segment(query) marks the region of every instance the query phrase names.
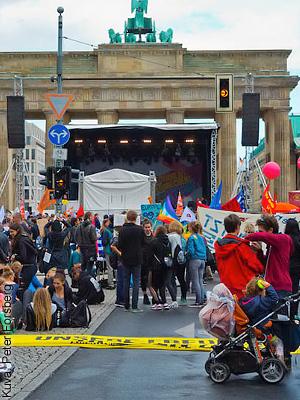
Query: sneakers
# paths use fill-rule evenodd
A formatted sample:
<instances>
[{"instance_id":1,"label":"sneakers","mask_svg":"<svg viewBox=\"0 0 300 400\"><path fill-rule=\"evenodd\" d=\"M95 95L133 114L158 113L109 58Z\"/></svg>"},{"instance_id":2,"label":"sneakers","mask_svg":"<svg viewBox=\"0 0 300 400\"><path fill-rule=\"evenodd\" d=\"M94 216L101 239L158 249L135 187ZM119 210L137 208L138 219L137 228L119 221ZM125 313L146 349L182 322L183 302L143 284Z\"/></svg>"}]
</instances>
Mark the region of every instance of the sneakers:
<instances>
[{"instance_id":1,"label":"sneakers","mask_svg":"<svg viewBox=\"0 0 300 400\"><path fill-rule=\"evenodd\" d=\"M134 313L142 313L143 311L143 309L137 308L131 310L133 314Z\"/></svg>"},{"instance_id":2,"label":"sneakers","mask_svg":"<svg viewBox=\"0 0 300 400\"><path fill-rule=\"evenodd\" d=\"M143 304L148 305L150 305L150 301L148 295L146 294L144 294Z\"/></svg>"},{"instance_id":3,"label":"sneakers","mask_svg":"<svg viewBox=\"0 0 300 400\"><path fill-rule=\"evenodd\" d=\"M178 308L178 304L177 301L171 301L173 302L169 305L170 309L177 309Z\"/></svg>"},{"instance_id":4,"label":"sneakers","mask_svg":"<svg viewBox=\"0 0 300 400\"><path fill-rule=\"evenodd\" d=\"M117 307L125 308L123 307L125 307L124 303L118 302L116 300L115 305Z\"/></svg>"},{"instance_id":5,"label":"sneakers","mask_svg":"<svg viewBox=\"0 0 300 400\"><path fill-rule=\"evenodd\" d=\"M125 312L130 312L133 310L129 307L130 308L126 308L124 305L125 308L124 309Z\"/></svg>"},{"instance_id":6,"label":"sneakers","mask_svg":"<svg viewBox=\"0 0 300 400\"><path fill-rule=\"evenodd\" d=\"M187 303L186 299L183 299L179 301L178 304L179 306L183 306L187 305Z\"/></svg>"},{"instance_id":7,"label":"sneakers","mask_svg":"<svg viewBox=\"0 0 300 400\"><path fill-rule=\"evenodd\" d=\"M203 304L199 303L196 303L192 304L188 304L188 307L195 308L199 308L203 306Z\"/></svg>"},{"instance_id":8,"label":"sneakers","mask_svg":"<svg viewBox=\"0 0 300 400\"><path fill-rule=\"evenodd\" d=\"M160 311L164 308L163 307L161 304L155 304L151 306L151 310L155 310Z\"/></svg>"},{"instance_id":9,"label":"sneakers","mask_svg":"<svg viewBox=\"0 0 300 400\"><path fill-rule=\"evenodd\" d=\"M170 305L168 303L164 303L163 305L163 309L166 310L170 310Z\"/></svg>"}]
</instances>

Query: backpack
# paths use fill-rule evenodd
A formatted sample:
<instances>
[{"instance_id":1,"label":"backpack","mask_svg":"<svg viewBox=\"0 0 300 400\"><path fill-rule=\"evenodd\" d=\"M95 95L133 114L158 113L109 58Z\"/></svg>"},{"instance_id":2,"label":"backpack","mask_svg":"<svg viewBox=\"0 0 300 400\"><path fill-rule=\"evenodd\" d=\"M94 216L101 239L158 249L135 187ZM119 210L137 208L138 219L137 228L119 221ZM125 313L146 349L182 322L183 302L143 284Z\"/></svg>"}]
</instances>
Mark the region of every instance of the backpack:
<instances>
[{"instance_id":1,"label":"backpack","mask_svg":"<svg viewBox=\"0 0 300 400\"><path fill-rule=\"evenodd\" d=\"M93 285L97 293L98 297L98 299L97 299L99 303L103 302L105 297L103 290L100 283L93 277L90 277L90 281Z\"/></svg>"},{"instance_id":2,"label":"backpack","mask_svg":"<svg viewBox=\"0 0 300 400\"><path fill-rule=\"evenodd\" d=\"M177 245L174 252L174 260L176 260L178 264L184 264L186 261L184 254L184 253L181 247L177 244Z\"/></svg>"},{"instance_id":3,"label":"backpack","mask_svg":"<svg viewBox=\"0 0 300 400\"><path fill-rule=\"evenodd\" d=\"M154 253L154 256L157 262L161 265L166 268L171 268L173 264L172 254L171 245L169 241L168 242L167 244L163 243L162 244L163 251L162 254L163 256L161 261Z\"/></svg>"},{"instance_id":4,"label":"backpack","mask_svg":"<svg viewBox=\"0 0 300 400\"><path fill-rule=\"evenodd\" d=\"M90 309L86 301L82 300L71 310L70 315L70 327L75 327L73 328L80 327L86 327L88 328L92 318Z\"/></svg>"}]
</instances>

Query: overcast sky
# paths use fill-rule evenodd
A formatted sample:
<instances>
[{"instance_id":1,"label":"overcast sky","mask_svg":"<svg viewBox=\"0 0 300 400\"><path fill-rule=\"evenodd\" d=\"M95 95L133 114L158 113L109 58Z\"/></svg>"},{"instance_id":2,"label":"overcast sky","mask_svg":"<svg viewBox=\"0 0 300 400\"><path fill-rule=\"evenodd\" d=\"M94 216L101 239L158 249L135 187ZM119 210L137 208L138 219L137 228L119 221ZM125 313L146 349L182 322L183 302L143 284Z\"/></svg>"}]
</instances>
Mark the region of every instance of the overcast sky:
<instances>
[{"instance_id":1,"label":"overcast sky","mask_svg":"<svg viewBox=\"0 0 300 400\"><path fill-rule=\"evenodd\" d=\"M157 30L165 30L170 27L174 30L174 42L182 43L185 48L198 50L207 49L291 49L292 53L288 61L288 67L291 74L300 75L300 0L250 0L246 1L230 0L225 1L217 0L148 0L148 16L153 18L156 23ZM0 0L0 51L57 51L57 6L63 6L65 10L63 16L64 36L94 45L108 42L108 29L113 28L122 34L124 27L124 21L130 16L131 0L59 0ZM64 39L63 50L87 50L93 48ZM292 93L292 112L300 114L300 87Z\"/></svg>"}]
</instances>

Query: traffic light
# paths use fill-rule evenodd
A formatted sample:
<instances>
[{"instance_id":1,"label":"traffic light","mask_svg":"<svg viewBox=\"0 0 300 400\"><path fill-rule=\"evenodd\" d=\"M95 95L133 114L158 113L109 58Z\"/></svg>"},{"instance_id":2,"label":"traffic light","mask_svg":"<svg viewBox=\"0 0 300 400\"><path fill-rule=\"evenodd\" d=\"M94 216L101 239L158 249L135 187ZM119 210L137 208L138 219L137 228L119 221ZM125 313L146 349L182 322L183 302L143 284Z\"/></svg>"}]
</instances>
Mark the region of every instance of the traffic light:
<instances>
[{"instance_id":1,"label":"traffic light","mask_svg":"<svg viewBox=\"0 0 300 400\"><path fill-rule=\"evenodd\" d=\"M45 176L45 179L40 179L39 182L42 185L46 186L48 190L49 189L52 190L53 188L53 172L54 168L52 167L47 167L47 169L41 170L39 172L40 175Z\"/></svg>"},{"instance_id":2,"label":"traffic light","mask_svg":"<svg viewBox=\"0 0 300 400\"><path fill-rule=\"evenodd\" d=\"M71 186L72 172L70 171L72 171L70 166L67 166L63 167L59 167L55 168L54 177L54 184L55 198L58 199L62 198L66 193L67 195L69 191Z\"/></svg>"},{"instance_id":3,"label":"traffic light","mask_svg":"<svg viewBox=\"0 0 300 400\"><path fill-rule=\"evenodd\" d=\"M223 74L221 75L216 75L216 112L234 112L234 100L233 91L234 93L233 74Z\"/></svg>"}]
</instances>

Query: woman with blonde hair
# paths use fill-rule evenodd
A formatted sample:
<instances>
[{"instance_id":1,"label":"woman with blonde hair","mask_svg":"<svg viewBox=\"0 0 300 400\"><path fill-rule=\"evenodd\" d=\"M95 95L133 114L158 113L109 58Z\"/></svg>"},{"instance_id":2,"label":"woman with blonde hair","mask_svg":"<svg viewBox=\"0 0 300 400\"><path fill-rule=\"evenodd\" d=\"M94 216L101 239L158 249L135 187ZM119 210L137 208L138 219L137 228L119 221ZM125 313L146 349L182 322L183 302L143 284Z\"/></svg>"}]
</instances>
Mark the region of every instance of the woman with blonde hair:
<instances>
[{"instance_id":1,"label":"woman with blonde hair","mask_svg":"<svg viewBox=\"0 0 300 400\"><path fill-rule=\"evenodd\" d=\"M56 305L52 304L50 295L47 289L43 288L38 288L34 294L33 298L33 302L29 304L26 310L27 323L26 330L31 331L39 331L48 330L52 329L52 315L57 309Z\"/></svg>"},{"instance_id":2,"label":"woman with blonde hair","mask_svg":"<svg viewBox=\"0 0 300 400\"><path fill-rule=\"evenodd\" d=\"M176 276L179 282L181 290L181 299L177 305L186 305L187 303L186 298L187 290L185 278L186 262L184 255L186 246L186 242L184 238L182 238L183 228L181 224L176 221L172 221L169 226L169 232L168 236L171 246L172 256L173 260L172 275L172 280L171 282L177 296Z\"/></svg>"},{"instance_id":3,"label":"woman with blonde hair","mask_svg":"<svg viewBox=\"0 0 300 400\"><path fill-rule=\"evenodd\" d=\"M202 235L204 231L200 222L193 222L188 225L188 229L192 233L187 242L187 256L189 263L189 267L190 277L192 281L192 285L196 295L196 299L195 303L188 306L193 307L199 307L203 305L204 301L204 294L203 277L205 265L206 255L206 246L204 238Z\"/></svg>"}]
</instances>

